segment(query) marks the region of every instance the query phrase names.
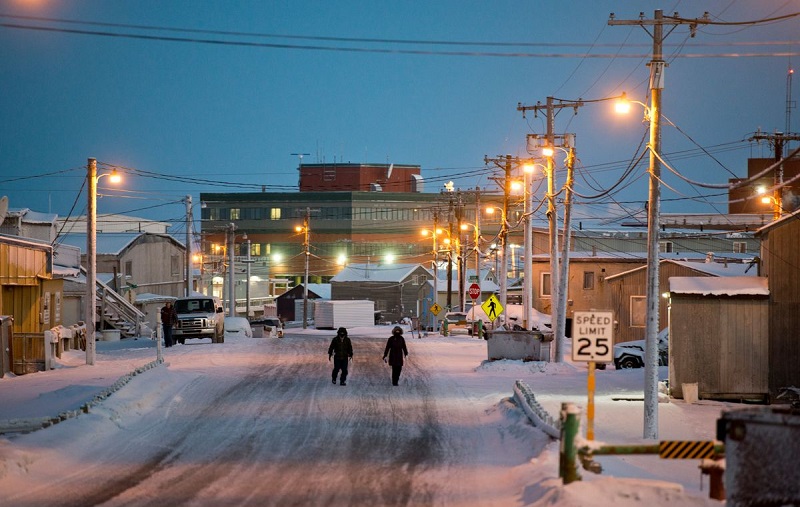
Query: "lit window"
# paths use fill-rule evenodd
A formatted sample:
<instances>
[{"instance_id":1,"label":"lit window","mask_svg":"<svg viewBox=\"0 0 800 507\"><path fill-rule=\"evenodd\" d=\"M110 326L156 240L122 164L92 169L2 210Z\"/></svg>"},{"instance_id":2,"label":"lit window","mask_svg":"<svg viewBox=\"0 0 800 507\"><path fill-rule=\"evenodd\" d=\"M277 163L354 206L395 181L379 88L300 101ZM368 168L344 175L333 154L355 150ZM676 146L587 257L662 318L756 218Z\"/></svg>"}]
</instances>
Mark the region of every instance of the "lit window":
<instances>
[{"instance_id":1,"label":"lit window","mask_svg":"<svg viewBox=\"0 0 800 507\"><path fill-rule=\"evenodd\" d=\"M271 208L270 213L270 219L273 220L277 220L281 219L281 208Z\"/></svg>"}]
</instances>

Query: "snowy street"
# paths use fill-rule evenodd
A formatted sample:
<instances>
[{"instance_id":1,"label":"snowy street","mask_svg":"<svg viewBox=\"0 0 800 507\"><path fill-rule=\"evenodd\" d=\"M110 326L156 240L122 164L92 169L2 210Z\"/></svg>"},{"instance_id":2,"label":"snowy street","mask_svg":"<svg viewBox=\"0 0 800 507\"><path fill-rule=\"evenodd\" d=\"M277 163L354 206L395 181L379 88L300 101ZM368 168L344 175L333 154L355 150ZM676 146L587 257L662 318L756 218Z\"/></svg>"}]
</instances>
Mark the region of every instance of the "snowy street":
<instances>
[{"instance_id":1,"label":"snowy street","mask_svg":"<svg viewBox=\"0 0 800 507\"><path fill-rule=\"evenodd\" d=\"M601 498L607 503L624 506L680 505L685 506L718 505L701 486L696 460L659 460L652 456L602 457L603 475L581 471L583 481L564 487L558 477L558 443L532 424L512 399L514 380L523 379L551 415L567 400L582 406L586 401L586 365L486 360L486 341L463 336L412 338L406 333L410 354L397 388L391 385L390 368L381 359L390 327L351 328L354 356L346 386L333 385L327 351L333 331L288 329L285 338L226 337L224 345L195 340L163 351L166 363L136 376L89 412L32 433L11 433L0 437L0 506L285 505L582 506ZM151 341L98 342L98 364L86 367L83 351L66 352L56 370L0 379L0 415L47 413L64 397L78 405L80 396L92 396L90 386L100 378L154 360L155 350ZM596 431L599 439L612 443L640 442L642 427L642 370L598 371ZM716 419L727 404L705 401L690 406L679 400L659 405L660 438L713 439Z\"/></svg>"},{"instance_id":2,"label":"snowy street","mask_svg":"<svg viewBox=\"0 0 800 507\"><path fill-rule=\"evenodd\" d=\"M507 403L494 404L501 414L482 414L471 395L446 376L432 375L446 358L437 358L409 339L411 354L398 387L390 386L390 368L381 361L385 339L352 335L355 351L348 386L332 385L327 354L329 336L288 335L285 339L253 340L215 346L197 342L165 351L168 364L136 378L93 413L19 439L26 475L16 478L7 505L292 505L420 505L509 504L520 490L508 481L508 469L525 464L535 451L530 445L546 446L550 439L529 426L522 413ZM58 467L48 465L50 452L60 454ZM4 472L17 473L5 455ZM9 492L7 475L1 489Z\"/></svg>"}]
</instances>

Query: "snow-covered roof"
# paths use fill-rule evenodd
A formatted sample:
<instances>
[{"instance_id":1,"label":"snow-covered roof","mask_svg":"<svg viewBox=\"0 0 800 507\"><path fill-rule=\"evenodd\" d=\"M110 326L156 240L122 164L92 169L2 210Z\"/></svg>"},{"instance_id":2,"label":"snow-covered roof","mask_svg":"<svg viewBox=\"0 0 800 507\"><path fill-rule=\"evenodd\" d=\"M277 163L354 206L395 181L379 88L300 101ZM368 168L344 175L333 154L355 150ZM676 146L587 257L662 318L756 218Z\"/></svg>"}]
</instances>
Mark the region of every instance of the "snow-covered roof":
<instances>
[{"instance_id":1,"label":"snow-covered roof","mask_svg":"<svg viewBox=\"0 0 800 507\"><path fill-rule=\"evenodd\" d=\"M331 299L331 285L329 284L308 283L308 290L313 292L319 296L323 299Z\"/></svg>"},{"instance_id":2,"label":"snow-covered roof","mask_svg":"<svg viewBox=\"0 0 800 507\"><path fill-rule=\"evenodd\" d=\"M80 269L78 268L62 266L55 264L53 266L53 276L60 278L74 277L78 277L80 273Z\"/></svg>"},{"instance_id":3,"label":"snow-covered roof","mask_svg":"<svg viewBox=\"0 0 800 507\"><path fill-rule=\"evenodd\" d=\"M669 282L670 292L678 294L689 294L723 296L752 295L769 296L768 279L764 277L742 276L732 276L730 277L670 277Z\"/></svg>"},{"instance_id":4,"label":"snow-covered roof","mask_svg":"<svg viewBox=\"0 0 800 507\"><path fill-rule=\"evenodd\" d=\"M58 216L55 214L38 212L30 210L29 208L23 208L19 209L9 209L8 216L17 216L21 217L21 221L27 223L52 224L56 222Z\"/></svg>"},{"instance_id":5,"label":"snow-covered roof","mask_svg":"<svg viewBox=\"0 0 800 507\"><path fill-rule=\"evenodd\" d=\"M375 282L399 282L404 280L415 270L421 267L427 270L424 266L417 264L388 264L384 265L370 264L351 264L346 267L339 273L331 279L331 282L352 282L356 281Z\"/></svg>"},{"instance_id":6,"label":"snow-covered roof","mask_svg":"<svg viewBox=\"0 0 800 507\"><path fill-rule=\"evenodd\" d=\"M663 259L659 260L662 264L667 262L675 264L700 272L706 273L715 276L744 276L753 277L757 275L757 270L752 268L748 270L750 263L733 263L703 262L693 262L684 260L670 259ZM606 281L609 281L626 276L634 272L646 269L646 264L635 268L611 275L606 277Z\"/></svg>"},{"instance_id":7,"label":"snow-covered roof","mask_svg":"<svg viewBox=\"0 0 800 507\"><path fill-rule=\"evenodd\" d=\"M167 234L142 233L138 232L112 232L108 233L96 233L96 250L97 254L119 255L127 247L142 235L149 234L152 236L159 236L170 239L181 245L183 244L175 238ZM82 253L85 253L87 237L86 233L69 233L58 236L58 242L80 248Z\"/></svg>"}]
</instances>

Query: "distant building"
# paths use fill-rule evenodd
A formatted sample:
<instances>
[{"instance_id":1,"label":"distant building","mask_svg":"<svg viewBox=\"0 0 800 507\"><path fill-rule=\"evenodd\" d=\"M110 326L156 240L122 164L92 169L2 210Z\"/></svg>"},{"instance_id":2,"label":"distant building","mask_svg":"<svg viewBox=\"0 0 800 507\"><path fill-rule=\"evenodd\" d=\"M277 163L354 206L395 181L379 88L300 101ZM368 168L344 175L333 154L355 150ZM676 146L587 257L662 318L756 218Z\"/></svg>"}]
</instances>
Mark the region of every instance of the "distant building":
<instances>
[{"instance_id":1,"label":"distant building","mask_svg":"<svg viewBox=\"0 0 800 507\"><path fill-rule=\"evenodd\" d=\"M420 173L420 165L384 164L323 163L322 163L320 164L301 164L299 168L300 174L299 188L301 192L320 191L337 191L406 192L421 193L423 189L423 180Z\"/></svg>"}]
</instances>

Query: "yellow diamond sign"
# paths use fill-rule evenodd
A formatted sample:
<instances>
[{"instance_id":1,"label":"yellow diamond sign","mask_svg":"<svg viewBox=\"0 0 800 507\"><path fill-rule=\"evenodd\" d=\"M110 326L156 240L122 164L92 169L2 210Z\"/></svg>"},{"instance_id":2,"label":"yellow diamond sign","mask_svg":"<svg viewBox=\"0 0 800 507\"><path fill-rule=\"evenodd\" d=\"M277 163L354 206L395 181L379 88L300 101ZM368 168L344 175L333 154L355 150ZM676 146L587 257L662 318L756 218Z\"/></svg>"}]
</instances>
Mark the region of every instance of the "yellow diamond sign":
<instances>
[{"instance_id":1,"label":"yellow diamond sign","mask_svg":"<svg viewBox=\"0 0 800 507\"><path fill-rule=\"evenodd\" d=\"M430 307L430 311L436 316L442 311L442 307L437 303L435 303Z\"/></svg>"},{"instance_id":2,"label":"yellow diamond sign","mask_svg":"<svg viewBox=\"0 0 800 507\"><path fill-rule=\"evenodd\" d=\"M483 309L489 320L493 322L503 312L504 308L501 304L498 298L493 294L485 301L481 304L481 308Z\"/></svg>"}]
</instances>

